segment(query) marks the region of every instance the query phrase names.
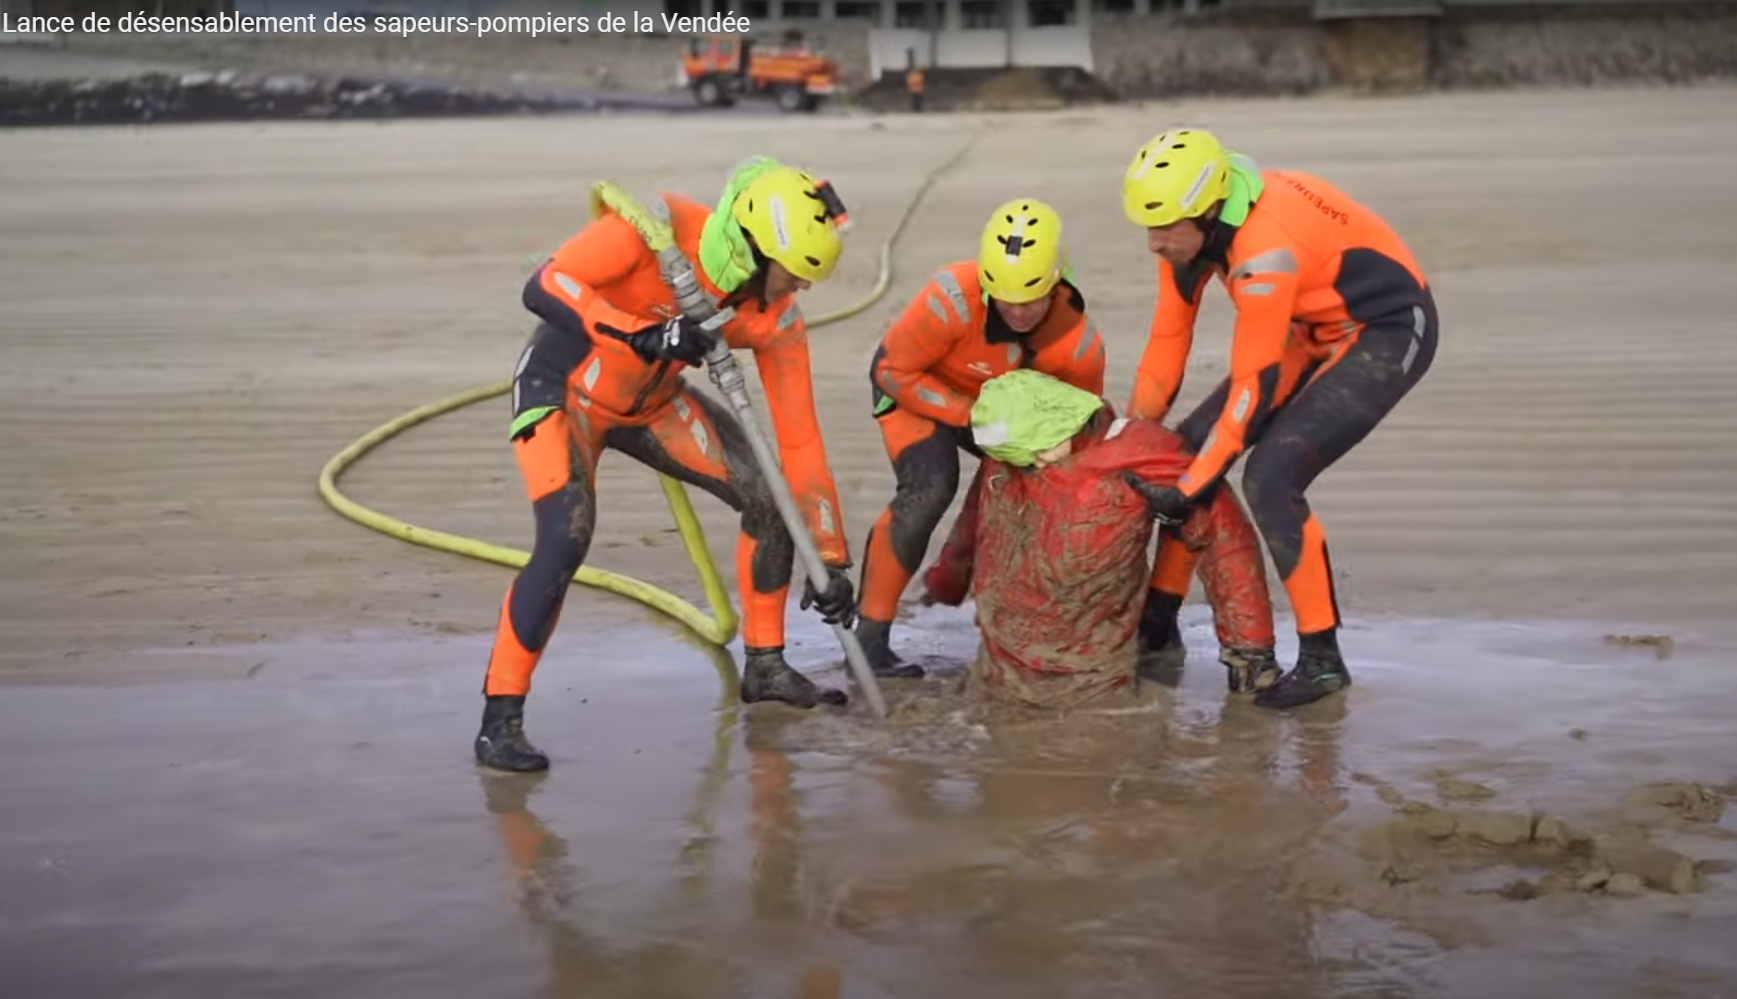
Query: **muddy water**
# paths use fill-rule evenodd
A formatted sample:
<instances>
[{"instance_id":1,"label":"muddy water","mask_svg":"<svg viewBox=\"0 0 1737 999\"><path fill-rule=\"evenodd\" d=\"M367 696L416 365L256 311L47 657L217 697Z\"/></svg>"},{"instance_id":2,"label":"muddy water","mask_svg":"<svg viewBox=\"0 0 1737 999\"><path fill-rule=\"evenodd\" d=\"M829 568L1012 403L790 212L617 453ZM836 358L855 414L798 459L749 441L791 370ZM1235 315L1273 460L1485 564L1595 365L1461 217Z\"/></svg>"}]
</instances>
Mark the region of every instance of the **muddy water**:
<instances>
[{"instance_id":1,"label":"muddy water","mask_svg":"<svg viewBox=\"0 0 1737 999\"><path fill-rule=\"evenodd\" d=\"M1729 713L1737 688L1732 649L1680 632L1669 649L1611 644L1590 628L1386 621L1345 634L1360 683L1344 698L1279 718L1225 699L1205 621L1190 623L1191 665L1118 714L983 716L954 690L972 640L960 611L923 612L909 644L941 668L937 680L886 685L895 718L878 724L860 706L824 715L734 703L733 665L632 612L574 627L541 669L528 726L555 766L545 778L486 776L469 763L484 642L385 636L228 649L221 680L1 688L0 995L46 999L89 996L902 997L1700 996L1737 993L1736 808L1725 808L1737 767ZM836 684L825 632L795 633L791 659Z\"/></svg>"}]
</instances>

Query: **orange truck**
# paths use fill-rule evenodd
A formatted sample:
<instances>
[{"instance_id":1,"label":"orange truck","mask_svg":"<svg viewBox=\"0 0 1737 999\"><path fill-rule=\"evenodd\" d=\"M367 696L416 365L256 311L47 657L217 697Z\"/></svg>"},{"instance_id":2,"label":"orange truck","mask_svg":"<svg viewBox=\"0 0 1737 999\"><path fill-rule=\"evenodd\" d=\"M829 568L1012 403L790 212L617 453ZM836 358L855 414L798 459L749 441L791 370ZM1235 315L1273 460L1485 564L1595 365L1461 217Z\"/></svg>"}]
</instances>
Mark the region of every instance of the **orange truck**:
<instances>
[{"instance_id":1,"label":"orange truck","mask_svg":"<svg viewBox=\"0 0 1737 999\"><path fill-rule=\"evenodd\" d=\"M682 84L693 91L696 101L703 106L729 107L742 97L771 97L784 112L813 111L837 91L839 71L836 61L809 48L798 38L788 37L775 47L740 35L719 35L694 38L682 59L680 77Z\"/></svg>"}]
</instances>

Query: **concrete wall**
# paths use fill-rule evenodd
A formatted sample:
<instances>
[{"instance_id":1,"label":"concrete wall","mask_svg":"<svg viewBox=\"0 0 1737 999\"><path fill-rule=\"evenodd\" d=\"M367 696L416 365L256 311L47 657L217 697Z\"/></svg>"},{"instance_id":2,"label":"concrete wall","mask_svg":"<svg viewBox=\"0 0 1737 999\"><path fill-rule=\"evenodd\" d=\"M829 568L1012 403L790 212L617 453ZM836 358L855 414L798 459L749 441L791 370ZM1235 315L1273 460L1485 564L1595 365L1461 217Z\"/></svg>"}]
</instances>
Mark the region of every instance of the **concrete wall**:
<instances>
[{"instance_id":1,"label":"concrete wall","mask_svg":"<svg viewBox=\"0 0 1737 999\"><path fill-rule=\"evenodd\" d=\"M1737 76L1737 1L1514 3L1460 1L1444 3L1441 17L1315 21L1306 3L1208 12L1192 18L1097 15L1091 29L1098 77L1127 97L1198 93L1300 93L1336 86L1375 90L1527 84L1578 85L1612 82L1678 83Z\"/></svg>"},{"instance_id":2,"label":"concrete wall","mask_svg":"<svg viewBox=\"0 0 1737 999\"><path fill-rule=\"evenodd\" d=\"M1265 94L1306 92L1331 83L1331 74L1321 55L1322 26L1301 10L1239 14L1236 18L1205 16L1191 19L1098 14L1091 27L1096 75L1109 86L1127 96L1233 93Z\"/></svg>"},{"instance_id":3,"label":"concrete wall","mask_svg":"<svg viewBox=\"0 0 1737 999\"><path fill-rule=\"evenodd\" d=\"M1737 2L1680 3L1597 3L1549 8L1515 6L1450 8L1432 35L1432 77L1440 85L1475 87L1519 84L1580 85L1622 80L1681 83L1737 76Z\"/></svg>"},{"instance_id":4,"label":"concrete wall","mask_svg":"<svg viewBox=\"0 0 1737 999\"><path fill-rule=\"evenodd\" d=\"M871 77L878 77L881 71L903 69L908 63L908 53L914 52L917 65L957 68L1074 66L1090 72L1094 67L1093 39L1089 28L1077 26L1048 26L990 30L944 30L929 32L918 29L873 29L869 34L869 61Z\"/></svg>"},{"instance_id":5,"label":"concrete wall","mask_svg":"<svg viewBox=\"0 0 1737 999\"><path fill-rule=\"evenodd\" d=\"M1328 21L1323 27L1321 54L1330 76L1336 84L1371 90L1418 90L1431 83L1431 62L1433 18L1407 17L1372 17Z\"/></svg>"}]
</instances>

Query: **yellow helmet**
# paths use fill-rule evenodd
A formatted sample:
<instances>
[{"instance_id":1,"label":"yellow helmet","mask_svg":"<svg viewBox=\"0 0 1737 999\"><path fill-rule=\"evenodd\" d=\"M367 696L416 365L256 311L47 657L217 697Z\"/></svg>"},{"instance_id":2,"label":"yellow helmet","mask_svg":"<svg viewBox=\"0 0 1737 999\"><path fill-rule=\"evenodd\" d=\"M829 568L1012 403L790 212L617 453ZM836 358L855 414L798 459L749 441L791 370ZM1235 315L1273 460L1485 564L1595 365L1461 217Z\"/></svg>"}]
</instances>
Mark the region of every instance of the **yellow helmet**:
<instances>
[{"instance_id":1,"label":"yellow helmet","mask_svg":"<svg viewBox=\"0 0 1737 999\"><path fill-rule=\"evenodd\" d=\"M978 259L978 271L983 290L991 297L1012 304L1031 302L1047 296L1063 276L1064 260L1061 243L1062 227L1059 215L1051 206L1033 199L1016 199L1000 206L992 214L982 234Z\"/></svg>"},{"instance_id":2,"label":"yellow helmet","mask_svg":"<svg viewBox=\"0 0 1737 999\"><path fill-rule=\"evenodd\" d=\"M780 264L797 277L809 281L823 281L830 276L843 250L840 231L849 221L830 185L796 168L781 166L766 172L749 183L736 198L731 209L732 218L749 234L762 254Z\"/></svg>"},{"instance_id":3,"label":"yellow helmet","mask_svg":"<svg viewBox=\"0 0 1737 999\"><path fill-rule=\"evenodd\" d=\"M1198 218L1230 193L1231 158L1217 138L1209 131L1184 129L1160 133L1141 147L1126 170L1123 185L1123 203L1126 216L1141 227L1163 227L1185 219Z\"/></svg>"}]
</instances>

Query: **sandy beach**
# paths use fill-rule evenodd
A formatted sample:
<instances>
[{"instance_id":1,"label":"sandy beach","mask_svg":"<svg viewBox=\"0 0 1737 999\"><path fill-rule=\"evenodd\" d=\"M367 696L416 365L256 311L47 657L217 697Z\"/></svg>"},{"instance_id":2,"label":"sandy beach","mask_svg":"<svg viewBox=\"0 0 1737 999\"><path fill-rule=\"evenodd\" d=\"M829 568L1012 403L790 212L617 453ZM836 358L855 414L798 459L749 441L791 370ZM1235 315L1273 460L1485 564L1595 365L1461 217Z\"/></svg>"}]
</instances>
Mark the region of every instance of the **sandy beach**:
<instances>
[{"instance_id":1,"label":"sandy beach","mask_svg":"<svg viewBox=\"0 0 1737 999\"><path fill-rule=\"evenodd\" d=\"M1206 102L999 116L650 119L622 117L23 130L0 134L0 532L1 677L10 681L11 752L92 734L30 727L27 703L106 703L62 685L137 686L172 719L175 686L243 679L267 661L301 672L344 661L333 690L363 682L372 661L343 637L393 635L379 675L422 684L408 650L423 649L446 697L417 708L423 775L468 770L475 687L508 570L397 542L338 517L314 492L319 467L353 438L408 409L509 375L530 325L518 293L533 264L586 220L588 183L609 177L646 196L667 188L710 201L731 165L754 152L784 157L832 178L858 223L836 280L807 293L814 316L860 298L874 283L879 245L928 173L972 143L928 194L897 250L892 292L864 314L811 335L820 411L856 554L894 482L869 410L866 364L882 326L936 265L971 256L987 210L1014 195L1046 198L1063 214L1087 303L1109 345L1111 397L1125 401L1153 308L1154 265L1117 201L1124 162L1142 139L1176 121L1210 127L1261 162L1320 172L1386 216L1411 245L1435 284L1443 333L1434 369L1398 412L1310 493L1333 548L1352 668L1380 659L1348 710L1376 712L1383 678L1427 698L1407 711L1472 697L1443 648L1472 648L1457 630L1562 621L1565 660L1627 674L1689 659L1716 678L1737 635L1736 393L1737 141L1729 87ZM417 524L524 548L532 523L506 440L507 402L499 398L417 429L364 461L344 482L353 498ZM649 471L609 455L593 563L701 598ZM624 627L652 628L651 615L616 597L577 590L538 683L658 710L609 659ZM1629 747L1656 760L1599 772L1613 802L1655 778L1679 750L1696 761L1675 779L1718 783L1710 746L1732 688L1708 681L1710 728L1645 730ZM1179 408L1201 398L1226 371L1229 307L1213 287ZM551 752L619 753L598 729L563 725L554 693L529 724ZM1424 620L1441 645L1410 680L1387 622ZM1589 651L1604 634L1669 634L1678 660ZM1443 748L1406 753L1418 769L1463 764L1479 738L1442 721ZM713 550L728 572L734 515L696 495ZM795 726L771 743L848 768L849 742L816 751ZM1549 698L1547 641L1526 650L1526 697ZM81 797L71 782L25 781L43 809ZM804 624L797 666L826 665L828 635ZM894 891L837 933L873 935L876 908L918 905ZM1200 631L1195 696L1209 699L1219 679ZM145 726L81 760L157 746ZM678 987L633 991L634 973L606 963L622 995L695 995ZM708 696L690 695L673 717L716 718ZM1380 761L1384 735L1391 725L1364 732L1367 759ZM973 958L958 955L926 981L947 981ZM1477 991L1474 975L1438 994L1535 994ZM847 995L911 995L883 981ZM43 840L84 811L35 825ZM1501 672L1480 667L1464 682L1501 684ZM1001 900L1036 904L1037 881ZM919 836L925 818L884 828ZM1563 672L1596 685L1606 673Z\"/></svg>"}]
</instances>

